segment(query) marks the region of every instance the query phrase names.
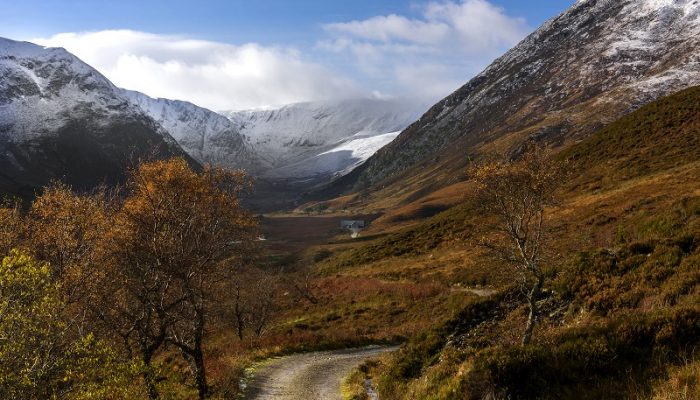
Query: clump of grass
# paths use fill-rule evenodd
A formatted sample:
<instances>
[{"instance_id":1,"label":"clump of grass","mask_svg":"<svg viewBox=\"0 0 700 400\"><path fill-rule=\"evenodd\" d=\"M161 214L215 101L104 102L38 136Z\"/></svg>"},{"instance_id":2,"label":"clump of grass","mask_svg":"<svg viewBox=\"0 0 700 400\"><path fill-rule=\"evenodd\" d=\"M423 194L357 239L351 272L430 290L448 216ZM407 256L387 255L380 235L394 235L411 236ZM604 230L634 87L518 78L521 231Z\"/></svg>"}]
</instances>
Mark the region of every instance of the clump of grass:
<instances>
[{"instance_id":1,"label":"clump of grass","mask_svg":"<svg viewBox=\"0 0 700 400\"><path fill-rule=\"evenodd\" d=\"M341 391L344 400L368 400L369 396L366 389L366 376L364 371L361 368L356 370L343 381Z\"/></svg>"},{"instance_id":2,"label":"clump of grass","mask_svg":"<svg viewBox=\"0 0 700 400\"><path fill-rule=\"evenodd\" d=\"M700 399L700 361L690 361L684 365L671 368L666 379L661 381L654 389L651 400L689 400Z\"/></svg>"}]
</instances>

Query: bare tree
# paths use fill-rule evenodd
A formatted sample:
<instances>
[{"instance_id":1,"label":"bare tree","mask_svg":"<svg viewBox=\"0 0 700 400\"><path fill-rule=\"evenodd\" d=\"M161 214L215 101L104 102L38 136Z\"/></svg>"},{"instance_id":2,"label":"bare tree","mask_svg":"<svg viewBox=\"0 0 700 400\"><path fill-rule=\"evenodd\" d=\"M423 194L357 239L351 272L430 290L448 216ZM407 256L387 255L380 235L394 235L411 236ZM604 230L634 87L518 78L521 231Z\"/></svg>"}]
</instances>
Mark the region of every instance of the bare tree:
<instances>
[{"instance_id":1,"label":"bare tree","mask_svg":"<svg viewBox=\"0 0 700 400\"><path fill-rule=\"evenodd\" d=\"M525 145L523 153L516 159L505 158L485 163L473 169L471 175L477 184L477 201L489 222L486 226L488 234L479 239L479 244L487 248L500 259L514 266L518 272L515 278L524 291L529 308L529 313L522 340L523 345L530 343L539 312L538 305L545 280L544 269L549 249L547 242L547 231L545 215L548 208L555 205L555 192L564 179L562 164L553 161L546 150L530 143Z\"/></svg>"},{"instance_id":2,"label":"bare tree","mask_svg":"<svg viewBox=\"0 0 700 400\"><path fill-rule=\"evenodd\" d=\"M279 290L279 282L277 276L263 271L259 271L256 278L252 282L250 293L254 294L249 307L248 322L254 335L259 338L266 332L277 310L277 304L275 297Z\"/></svg>"},{"instance_id":3,"label":"bare tree","mask_svg":"<svg viewBox=\"0 0 700 400\"><path fill-rule=\"evenodd\" d=\"M145 367L143 375L148 394L151 399L159 398L154 370L152 366L153 359L166 342L168 327L173 323L172 312L183 299L172 288L172 279L152 263L144 259L138 248L130 247L134 240L120 232L122 228L118 224L112 233L106 237L105 244L104 272L96 282L98 288L88 290L94 295L87 305L95 322L95 326L109 335L113 335L123 343L129 358L138 355Z\"/></svg>"},{"instance_id":4,"label":"bare tree","mask_svg":"<svg viewBox=\"0 0 700 400\"><path fill-rule=\"evenodd\" d=\"M247 333L259 338L265 333L278 310L277 294L281 291L281 284L279 274L270 272L256 267L250 267L242 270L231 279L231 290L229 290L229 303L221 306L226 308L223 312L236 331L239 340L244 340Z\"/></svg>"}]
</instances>

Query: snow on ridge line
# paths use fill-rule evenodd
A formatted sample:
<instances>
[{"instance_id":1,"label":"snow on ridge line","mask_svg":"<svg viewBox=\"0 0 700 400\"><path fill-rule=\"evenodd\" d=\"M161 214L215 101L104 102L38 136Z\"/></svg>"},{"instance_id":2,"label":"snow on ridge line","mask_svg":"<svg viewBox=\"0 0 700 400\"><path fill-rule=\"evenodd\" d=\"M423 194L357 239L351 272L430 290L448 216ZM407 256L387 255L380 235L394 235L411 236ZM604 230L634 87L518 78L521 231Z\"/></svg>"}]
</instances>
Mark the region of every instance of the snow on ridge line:
<instances>
[{"instance_id":1,"label":"snow on ridge line","mask_svg":"<svg viewBox=\"0 0 700 400\"><path fill-rule=\"evenodd\" d=\"M63 48L59 47L48 47L42 46L26 41L16 41L8 38L0 37L0 55L9 55L17 57L34 57L32 58L44 57L47 55L62 55L69 59L72 55Z\"/></svg>"},{"instance_id":2,"label":"snow on ridge line","mask_svg":"<svg viewBox=\"0 0 700 400\"><path fill-rule=\"evenodd\" d=\"M14 61L18 60L37 61L47 63L63 62L70 66L71 70L77 74L86 76L90 76L111 88L116 89L116 86L98 71L67 50L61 47L45 47L31 42L23 41L16 41L8 38L0 37L0 61L6 60L10 60Z\"/></svg>"}]
</instances>

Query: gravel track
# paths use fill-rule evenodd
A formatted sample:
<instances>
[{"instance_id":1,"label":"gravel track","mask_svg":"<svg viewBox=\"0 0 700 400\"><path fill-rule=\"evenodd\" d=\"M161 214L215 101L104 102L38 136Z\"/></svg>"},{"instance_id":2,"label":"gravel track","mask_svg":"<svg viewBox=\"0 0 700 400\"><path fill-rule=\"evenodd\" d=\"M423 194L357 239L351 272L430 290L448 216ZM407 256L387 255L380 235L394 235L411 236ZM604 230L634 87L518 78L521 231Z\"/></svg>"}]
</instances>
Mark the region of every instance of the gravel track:
<instances>
[{"instance_id":1,"label":"gravel track","mask_svg":"<svg viewBox=\"0 0 700 400\"><path fill-rule=\"evenodd\" d=\"M300 354L274 359L265 363L258 368L246 391L245 400L342 400L340 389L342 380L365 361L384 353L396 350L396 347L367 347L365 348Z\"/></svg>"}]
</instances>

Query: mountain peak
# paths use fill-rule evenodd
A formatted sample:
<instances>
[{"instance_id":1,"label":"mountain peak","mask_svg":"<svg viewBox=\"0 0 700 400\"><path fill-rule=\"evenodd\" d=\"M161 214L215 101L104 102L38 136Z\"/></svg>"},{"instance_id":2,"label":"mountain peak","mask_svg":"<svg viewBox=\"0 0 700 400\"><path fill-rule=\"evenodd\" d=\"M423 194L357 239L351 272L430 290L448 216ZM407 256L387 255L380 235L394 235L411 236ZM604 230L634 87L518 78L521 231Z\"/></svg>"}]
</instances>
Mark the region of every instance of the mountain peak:
<instances>
[{"instance_id":1,"label":"mountain peak","mask_svg":"<svg viewBox=\"0 0 700 400\"><path fill-rule=\"evenodd\" d=\"M578 12L581 7L595 7L598 9L604 9L607 7L618 5L625 8L627 17L635 18L652 16L652 18L660 17L662 18L667 17L666 13L677 13L685 17L689 17L695 19L700 15L700 2L697 0L578 0L569 10L565 15L570 12Z\"/></svg>"},{"instance_id":2,"label":"mountain peak","mask_svg":"<svg viewBox=\"0 0 700 400\"><path fill-rule=\"evenodd\" d=\"M6 38L0 37L0 55L9 55L17 57L39 57L47 55L47 53L52 53L58 55L70 55L64 48L53 48L41 46L30 42L22 41L17 41Z\"/></svg>"},{"instance_id":3,"label":"mountain peak","mask_svg":"<svg viewBox=\"0 0 700 400\"><path fill-rule=\"evenodd\" d=\"M0 191L29 197L38 188L53 180L64 181L78 188L88 189L104 182L118 182L124 179L126 168L137 160L152 157L163 158L181 155L195 165L165 130L133 104L105 77L88 65L62 48L47 48L35 44L0 38L0 144Z\"/></svg>"},{"instance_id":4,"label":"mountain peak","mask_svg":"<svg viewBox=\"0 0 700 400\"><path fill-rule=\"evenodd\" d=\"M72 54L62 48L43 47L29 42L16 41L0 37L0 70L4 79L0 82L0 104L7 103L15 99L23 99L37 95L44 99L65 96L71 91L73 96L82 96L93 91L112 91L115 87L106 77Z\"/></svg>"},{"instance_id":5,"label":"mountain peak","mask_svg":"<svg viewBox=\"0 0 700 400\"><path fill-rule=\"evenodd\" d=\"M17 41L0 37L0 60L7 58L57 62L62 61L65 63L72 64L73 69L78 69L84 73L95 71L85 63L62 47L47 47L24 41Z\"/></svg>"}]
</instances>

